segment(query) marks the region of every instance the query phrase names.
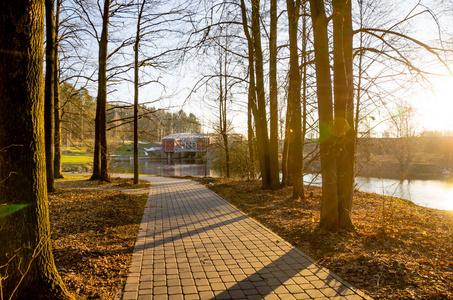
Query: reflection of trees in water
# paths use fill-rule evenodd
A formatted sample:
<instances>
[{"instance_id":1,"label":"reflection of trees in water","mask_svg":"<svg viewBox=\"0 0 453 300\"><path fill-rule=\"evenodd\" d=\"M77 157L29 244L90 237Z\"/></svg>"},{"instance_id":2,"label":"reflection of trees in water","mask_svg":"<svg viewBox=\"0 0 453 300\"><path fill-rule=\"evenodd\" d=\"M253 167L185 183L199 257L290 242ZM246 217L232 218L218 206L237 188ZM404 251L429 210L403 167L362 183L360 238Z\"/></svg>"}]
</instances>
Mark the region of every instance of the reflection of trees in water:
<instances>
[{"instance_id":1,"label":"reflection of trees in water","mask_svg":"<svg viewBox=\"0 0 453 300\"><path fill-rule=\"evenodd\" d=\"M166 159L153 159L145 158L139 160L139 168L141 174L149 175L172 176L187 176L202 177L206 176L217 177L222 175L219 170L214 168L213 164L209 162L205 163L202 159L174 159L170 162ZM112 172L123 173L131 173L133 170L133 161L125 160L116 160L112 165Z\"/></svg>"}]
</instances>

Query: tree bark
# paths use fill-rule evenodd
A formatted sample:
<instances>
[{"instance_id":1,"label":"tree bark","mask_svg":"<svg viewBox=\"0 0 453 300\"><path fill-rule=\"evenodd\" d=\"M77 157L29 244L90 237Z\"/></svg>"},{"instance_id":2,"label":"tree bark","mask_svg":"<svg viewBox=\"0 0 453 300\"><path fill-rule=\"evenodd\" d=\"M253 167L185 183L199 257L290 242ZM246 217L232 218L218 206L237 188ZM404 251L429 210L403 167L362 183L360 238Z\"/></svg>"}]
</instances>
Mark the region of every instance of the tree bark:
<instances>
[{"instance_id":1,"label":"tree bark","mask_svg":"<svg viewBox=\"0 0 453 300\"><path fill-rule=\"evenodd\" d=\"M302 85L302 134L301 138L302 158L302 181L303 179L304 166L304 162L303 151L305 142L305 138L307 130L307 86L308 88L307 81L307 67L308 55L307 51L308 35L306 5L307 7L307 2L305 1L301 3L302 7L302 47L302 70L303 80L301 75Z\"/></svg>"},{"instance_id":2,"label":"tree bark","mask_svg":"<svg viewBox=\"0 0 453 300\"><path fill-rule=\"evenodd\" d=\"M55 82L54 78L55 60L55 37L54 0L45 0L46 28L46 64L45 87L45 104L44 108L45 128L45 142L46 164L47 185L47 189L50 193L55 191L54 178L54 86Z\"/></svg>"},{"instance_id":3,"label":"tree bark","mask_svg":"<svg viewBox=\"0 0 453 300\"><path fill-rule=\"evenodd\" d=\"M255 168L255 161L254 138L254 134L252 114L252 106L254 101L253 97L255 92L251 89L252 82L250 77L248 96L248 106L247 119L248 141L249 161L249 165L248 169L249 179L255 179L256 175ZM251 75L254 71L254 67L249 65L249 72Z\"/></svg>"},{"instance_id":4,"label":"tree bark","mask_svg":"<svg viewBox=\"0 0 453 300\"><path fill-rule=\"evenodd\" d=\"M225 42L225 51L226 52L222 53L223 49L219 46L219 131L223 141L225 154L226 178L230 178L230 162L229 143L227 129L227 101L228 87L227 64L228 63L227 56L228 46Z\"/></svg>"},{"instance_id":5,"label":"tree bark","mask_svg":"<svg viewBox=\"0 0 453 300\"><path fill-rule=\"evenodd\" d=\"M55 17L55 39L54 56L55 60L54 71L54 122L55 126L54 135L54 178L63 178L61 166L61 122L60 99L60 93L59 70L59 19L61 3L61 0L57 0L56 10Z\"/></svg>"},{"instance_id":6,"label":"tree bark","mask_svg":"<svg viewBox=\"0 0 453 300\"><path fill-rule=\"evenodd\" d=\"M301 110L301 77L299 69L299 56L297 44L299 11L301 2L292 0L287 0L288 22L289 26L290 60L288 99L288 117L287 121L289 125L287 132L289 136L288 143L288 176L289 184L293 186L293 198L304 198L303 171L302 135Z\"/></svg>"},{"instance_id":7,"label":"tree bark","mask_svg":"<svg viewBox=\"0 0 453 300\"><path fill-rule=\"evenodd\" d=\"M108 32L110 0L104 0L103 24L101 36L99 59L99 79L98 100L100 103L100 119L99 117L100 125L100 158L101 162L100 175L100 181L109 181L108 170L107 128L106 112L107 100L107 85L106 70L107 56L108 36Z\"/></svg>"},{"instance_id":8,"label":"tree bark","mask_svg":"<svg viewBox=\"0 0 453 300\"><path fill-rule=\"evenodd\" d=\"M139 168L138 145L138 116L139 94L139 50L141 31L141 26L142 16L146 0L143 0L140 8L139 13L137 20L136 37L134 47L134 120L133 124L134 128L134 147L133 151L134 167L134 184L139 184Z\"/></svg>"},{"instance_id":9,"label":"tree bark","mask_svg":"<svg viewBox=\"0 0 453 300\"><path fill-rule=\"evenodd\" d=\"M322 197L320 227L329 228L337 228L339 222L336 168L335 145L334 137L331 133L333 132L333 114L332 91L332 86L330 70L327 26L328 22L325 13L324 1L310 0L311 15L313 24L314 46L316 69L317 95L318 101L319 131L322 183Z\"/></svg>"},{"instance_id":10,"label":"tree bark","mask_svg":"<svg viewBox=\"0 0 453 300\"><path fill-rule=\"evenodd\" d=\"M354 128L353 76L352 71L353 56L352 55L352 43L353 35L352 31L351 2L348 0L333 0L333 9L334 65L334 114L337 137L336 165L337 169L339 224L340 227L350 229L354 228L350 215L352 207L352 200L354 187L356 140L356 136Z\"/></svg>"},{"instance_id":11,"label":"tree bark","mask_svg":"<svg viewBox=\"0 0 453 300\"><path fill-rule=\"evenodd\" d=\"M262 185L264 189L268 189L272 186L270 174L270 163L269 142L266 109L264 85L263 57L261 44L260 21L260 14L259 10L260 0L252 0L252 20L251 28L254 53L256 94L257 104L257 114L255 119L257 132L257 147L259 150L262 181Z\"/></svg>"},{"instance_id":12,"label":"tree bark","mask_svg":"<svg viewBox=\"0 0 453 300\"><path fill-rule=\"evenodd\" d=\"M290 109L291 111L289 99L287 99L287 104L285 128L285 136L283 148L282 159L282 181L281 183L282 187L289 185L289 174L288 169L289 165L288 160L289 144L289 140L290 114Z\"/></svg>"},{"instance_id":13,"label":"tree bark","mask_svg":"<svg viewBox=\"0 0 453 300\"><path fill-rule=\"evenodd\" d=\"M0 206L9 205L10 213L0 218L0 273L3 297L9 299L72 299L57 272L51 250L46 181L44 133L43 63L43 40L44 2L36 0L4 1L0 7L0 43L2 47L0 58L0 147Z\"/></svg>"},{"instance_id":14,"label":"tree bark","mask_svg":"<svg viewBox=\"0 0 453 300\"><path fill-rule=\"evenodd\" d=\"M100 123L99 119L100 115L100 106L98 103L98 99L96 99L96 106L95 121L94 142L93 163L93 173L90 179L91 180L99 180L100 178L100 163L101 165L100 158Z\"/></svg>"},{"instance_id":15,"label":"tree bark","mask_svg":"<svg viewBox=\"0 0 453 300\"><path fill-rule=\"evenodd\" d=\"M269 146L270 164L270 185L271 189L276 189L280 188L279 171L278 154L278 102L277 79L277 0L270 0L270 19L269 54L270 58L269 65L269 84L270 120L269 124L270 130Z\"/></svg>"},{"instance_id":16,"label":"tree bark","mask_svg":"<svg viewBox=\"0 0 453 300\"><path fill-rule=\"evenodd\" d=\"M139 169L138 146L138 107L139 89L138 58L139 50L138 52L139 42L139 24L138 27L138 32L134 49L135 51L134 74L134 123L133 121L134 129L134 147L133 151L134 167L134 184L138 184L139 180Z\"/></svg>"},{"instance_id":17,"label":"tree bark","mask_svg":"<svg viewBox=\"0 0 453 300\"><path fill-rule=\"evenodd\" d=\"M257 114L256 96L255 79L254 56L254 51L253 42L249 31L244 0L241 0L241 12L243 29L247 40L248 51L249 75L248 105L248 133L249 153L250 163L249 170L250 176L253 180L256 176L255 169L255 159L254 130L253 126L252 115L256 124ZM260 170L264 169L263 164L261 152L261 148L257 149L260 165ZM258 127L256 130L258 136L259 129Z\"/></svg>"},{"instance_id":18,"label":"tree bark","mask_svg":"<svg viewBox=\"0 0 453 300\"><path fill-rule=\"evenodd\" d=\"M104 0L103 13L102 19L103 21L101 36L99 43L99 54L98 61L99 65L98 82L98 88L95 127L95 146L93 168L93 174L91 179L98 179L101 181L109 181L108 170L107 139L106 113L107 99L107 87L106 68L107 56L108 36L108 32L110 0Z\"/></svg>"},{"instance_id":19,"label":"tree bark","mask_svg":"<svg viewBox=\"0 0 453 300\"><path fill-rule=\"evenodd\" d=\"M305 136L307 133L307 87L308 89L307 80L307 64L308 56L307 49L308 39L307 16L307 3L305 0L302 4L302 73L303 77L302 84L302 179L303 177L303 169L304 165L303 156L305 140Z\"/></svg>"}]
</instances>

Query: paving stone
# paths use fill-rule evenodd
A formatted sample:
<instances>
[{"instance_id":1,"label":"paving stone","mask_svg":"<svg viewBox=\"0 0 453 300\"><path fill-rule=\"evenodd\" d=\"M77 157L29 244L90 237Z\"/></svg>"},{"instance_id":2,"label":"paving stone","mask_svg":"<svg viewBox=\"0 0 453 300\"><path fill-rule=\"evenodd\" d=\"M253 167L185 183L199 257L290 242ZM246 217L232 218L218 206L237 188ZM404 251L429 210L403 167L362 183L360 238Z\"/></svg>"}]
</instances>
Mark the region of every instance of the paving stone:
<instances>
[{"instance_id":1,"label":"paving stone","mask_svg":"<svg viewBox=\"0 0 453 300\"><path fill-rule=\"evenodd\" d=\"M310 297L315 298L319 298L324 297L324 294L321 293L320 290L316 289L308 289L310 290L305 290L305 291Z\"/></svg>"},{"instance_id":2,"label":"paving stone","mask_svg":"<svg viewBox=\"0 0 453 300\"><path fill-rule=\"evenodd\" d=\"M338 295L337 291L331 288L321 288L320 290L325 296L330 298L331 297L338 296Z\"/></svg>"},{"instance_id":3,"label":"paving stone","mask_svg":"<svg viewBox=\"0 0 453 300\"><path fill-rule=\"evenodd\" d=\"M247 289L243 290L244 294L248 296L255 295L259 295L258 289L257 291L254 287L254 289Z\"/></svg>"},{"instance_id":4,"label":"paving stone","mask_svg":"<svg viewBox=\"0 0 453 300\"><path fill-rule=\"evenodd\" d=\"M212 286L211 287L213 291L224 291L225 289L225 285L222 283L214 283L210 285Z\"/></svg>"},{"instance_id":5,"label":"paving stone","mask_svg":"<svg viewBox=\"0 0 453 300\"><path fill-rule=\"evenodd\" d=\"M167 287L165 286L158 286L153 289L153 294L156 295L160 295L164 294L166 295L168 294L167 289Z\"/></svg>"},{"instance_id":6,"label":"paving stone","mask_svg":"<svg viewBox=\"0 0 453 300\"><path fill-rule=\"evenodd\" d=\"M138 295L137 296L137 292L133 291L135 292L129 291L125 291L127 292L124 292L122 296L122 300L133 300L137 299Z\"/></svg>"},{"instance_id":7,"label":"paving stone","mask_svg":"<svg viewBox=\"0 0 453 300\"><path fill-rule=\"evenodd\" d=\"M173 279L167 280L167 286L170 287L175 286L179 286L181 285L181 281L177 278L175 279Z\"/></svg>"},{"instance_id":8,"label":"paving stone","mask_svg":"<svg viewBox=\"0 0 453 300\"><path fill-rule=\"evenodd\" d=\"M141 177L152 182L152 184L133 255L129 276L121 300L170 299L298 299L314 298L319 299L370 299L360 291L353 288L327 269L315 265L313 260L249 217L245 215L201 185L190 180L158 177Z\"/></svg>"},{"instance_id":9,"label":"paving stone","mask_svg":"<svg viewBox=\"0 0 453 300\"><path fill-rule=\"evenodd\" d=\"M142 295L150 295L152 294L152 290L150 289L143 289L145 288L139 290L139 296Z\"/></svg>"},{"instance_id":10,"label":"paving stone","mask_svg":"<svg viewBox=\"0 0 453 300\"><path fill-rule=\"evenodd\" d=\"M295 284L290 284L292 285L285 285L285 286L288 290L290 293L294 294L298 293L302 293L303 291L303 290L300 286Z\"/></svg>"},{"instance_id":11,"label":"paving stone","mask_svg":"<svg viewBox=\"0 0 453 300\"><path fill-rule=\"evenodd\" d=\"M291 300L298 299L292 294L285 294L281 293L283 294L278 294L279 298L283 300Z\"/></svg>"},{"instance_id":12,"label":"paving stone","mask_svg":"<svg viewBox=\"0 0 453 300\"><path fill-rule=\"evenodd\" d=\"M145 281L141 282L139 286L139 290L150 289L152 288L153 283L150 281Z\"/></svg>"},{"instance_id":13,"label":"paving stone","mask_svg":"<svg viewBox=\"0 0 453 300\"><path fill-rule=\"evenodd\" d=\"M127 292L133 292L138 290L138 286L140 286L136 283L127 283L124 288L124 291Z\"/></svg>"},{"instance_id":14,"label":"paving stone","mask_svg":"<svg viewBox=\"0 0 453 300\"><path fill-rule=\"evenodd\" d=\"M206 300L211 299L214 297L214 293L211 291L203 291L199 293L199 296L201 300L205 300L206 298Z\"/></svg>"}]
</instances>

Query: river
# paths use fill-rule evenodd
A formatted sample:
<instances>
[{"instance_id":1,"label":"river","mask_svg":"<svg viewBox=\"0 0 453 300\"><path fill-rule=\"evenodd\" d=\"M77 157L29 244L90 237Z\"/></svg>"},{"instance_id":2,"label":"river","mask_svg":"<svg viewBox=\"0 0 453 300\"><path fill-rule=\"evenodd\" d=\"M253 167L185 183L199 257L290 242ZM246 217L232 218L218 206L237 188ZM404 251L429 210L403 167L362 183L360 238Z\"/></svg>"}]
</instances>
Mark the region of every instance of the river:
<instances>
[{"instance_id":1,"label":"river","mask_svg":"<svg viewBox=\"0 0 453 300\"><path fill-rule=\"evenodd\" d=\"M367 177L356 177L356 188L362 191L403 198L409 200L418 205L428 207L444 210L453 210L453 182L446 180L406 180L400 181L392 179L386 179ZM189 159L183 159L169 163L165 160L144 158L139 160L140 174L168 176L187 176L202 177L206 176L217 177L224 175L218 170L214 169L211 164L204 164L201 160ZM113 163L112 168L112 172L123 173L133 173L133 164L132 160L120 160ZM320 176L316 177L312 174L306 174L303 181L311 182L315 185L320 185Z\"/></svg>"}]
</instances>

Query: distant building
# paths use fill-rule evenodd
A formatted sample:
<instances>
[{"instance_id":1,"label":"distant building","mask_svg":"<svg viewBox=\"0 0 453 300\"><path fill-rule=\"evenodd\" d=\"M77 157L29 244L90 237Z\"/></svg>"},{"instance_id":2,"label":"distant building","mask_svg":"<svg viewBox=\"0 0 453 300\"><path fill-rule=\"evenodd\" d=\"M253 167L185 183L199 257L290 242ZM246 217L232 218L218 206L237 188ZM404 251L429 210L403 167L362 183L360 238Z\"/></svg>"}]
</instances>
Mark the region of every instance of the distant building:
<instances>
[{"instance_id":1,"label":"distant building","mask_svg":"<svg viewBox=\"0 0 453 300\"><path fill-rule=\"evenodd\" d=\"M203 134L197 133L176 133L168 135L162 138L162 149L164 157L171 158L176 154L180 157L196 156L199 152L200 153L206 152L207 147L209 143L209 138Z\"/></svg>"}]
</instances>

